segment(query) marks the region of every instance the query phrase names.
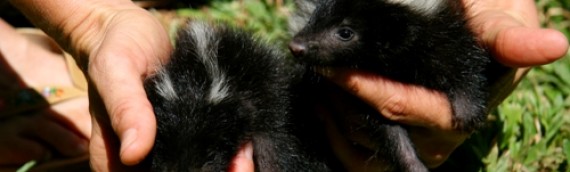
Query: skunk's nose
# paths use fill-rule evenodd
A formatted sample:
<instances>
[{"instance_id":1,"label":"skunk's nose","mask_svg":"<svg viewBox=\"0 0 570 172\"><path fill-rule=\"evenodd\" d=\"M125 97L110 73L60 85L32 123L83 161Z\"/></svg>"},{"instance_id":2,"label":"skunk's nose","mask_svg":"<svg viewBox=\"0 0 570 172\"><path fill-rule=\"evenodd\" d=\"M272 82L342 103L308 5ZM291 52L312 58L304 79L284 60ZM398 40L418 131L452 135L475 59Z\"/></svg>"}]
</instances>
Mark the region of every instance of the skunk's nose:
<instances>
[{"instance_id":1,"label":"skunk's nose","mask_svg":"<svg viewBox=\"0 0 570 172\"><path fill-rule=\"evenodd\" d=\"M301 57L305 55L307 47L306 44L298 42L299 41L293 41L289 43L289 48L292 53L295 57Z\"/></svg>"}]
</instances>

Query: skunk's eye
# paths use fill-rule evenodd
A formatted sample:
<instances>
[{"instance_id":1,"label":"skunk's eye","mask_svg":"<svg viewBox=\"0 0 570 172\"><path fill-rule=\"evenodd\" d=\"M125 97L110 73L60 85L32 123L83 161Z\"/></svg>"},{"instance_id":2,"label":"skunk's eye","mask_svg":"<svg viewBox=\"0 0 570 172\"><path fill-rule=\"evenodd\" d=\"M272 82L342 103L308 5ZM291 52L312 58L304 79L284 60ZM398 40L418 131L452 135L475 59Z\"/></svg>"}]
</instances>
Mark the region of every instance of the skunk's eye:
<instances>
[{"instance_id":1,"label":"skunk's eye","mask_svg":"<svg viewBox=\"0 0 570 172\"><path fill-rule=\"evenodd\" d=\"M337 30L336 34L335 34L337 38L338 38L343 41L347 41L351 40L354 36L354 31L350 30L352 29L346 28L342 28L338 30Z\"/></svg>"}]
</instances>

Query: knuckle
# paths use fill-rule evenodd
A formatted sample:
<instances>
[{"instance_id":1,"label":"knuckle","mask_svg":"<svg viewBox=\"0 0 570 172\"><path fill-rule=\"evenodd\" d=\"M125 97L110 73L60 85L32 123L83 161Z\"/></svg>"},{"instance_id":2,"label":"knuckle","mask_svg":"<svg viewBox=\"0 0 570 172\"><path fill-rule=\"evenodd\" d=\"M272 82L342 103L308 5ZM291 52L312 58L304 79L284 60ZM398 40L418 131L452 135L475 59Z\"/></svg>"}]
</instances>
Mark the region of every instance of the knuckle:
<instances>
[{"instance_id":1,"label":"knuckle","mask_svg":"<svg viewBox=\"0 0 570 172\"><path fill-rule=\"evenodd\" d=\"M403 118L403 117L407 115L406 112L406 104L405 99L402 95L398 94L392 94L387 97L384 102L382 102L377 106L382 114L387 118L391 120L396 120L396 121Z\"/></svg>"},{"instance_id":2,"label":"knuckle","mask_svg":"<svg viewBox=\"0 0 570 172\"><path fill-rule=\"evenodd\" d=\"M133 101L129 99L119 101L113 104L109 111L108 115L110 119L111 125L115 130L119 132L124 131L132 126L131 125L144 119L146 117L141 115L152 113L152 107L149 102L139 101Z\"/></svg>"},{"instance_id":3,"label":"knuckle","mask_svg":"<svg viewBox=\"0 0 570 172\"><path fill-rule=\"evenodd\" d=\"M344 84L343 84L346 90L352 93L357 94L361 89L362 85L359 79L355 77L351 77L349 76L344 82Z\"/></svg>"},{"instance_id":4,"label":"knuckle","mask_svg":"<svg viewBox=\"0 0 570 172\"><path fill-rule=\"evenodd\" d=\"M110 108L109 112L108 114L111 121L111 125L115 128L121 125L122 125L125 120L126 116L136 110L136 107L134 103L130 101L120 101Z\"/></svg>"}]
</instances>

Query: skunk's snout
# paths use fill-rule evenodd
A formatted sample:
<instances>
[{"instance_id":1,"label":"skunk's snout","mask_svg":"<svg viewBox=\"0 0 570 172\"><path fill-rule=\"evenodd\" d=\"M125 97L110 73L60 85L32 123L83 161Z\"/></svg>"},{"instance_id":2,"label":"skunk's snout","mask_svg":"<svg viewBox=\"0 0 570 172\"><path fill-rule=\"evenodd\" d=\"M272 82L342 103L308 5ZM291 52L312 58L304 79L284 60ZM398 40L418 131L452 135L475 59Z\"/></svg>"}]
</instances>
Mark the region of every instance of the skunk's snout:
<instances>
[{"instance_id":1,"label":"skunk's snout","mask_svg":"<svg viewBox=\"0 0 570 172\"><path fill-rule=\"evenodd\" d=\"M289 43L289 48L292 53L295 57L301 57L305 55L307 50L307 45L298 41L294 40Z\"/></svg>"}]
</instances>

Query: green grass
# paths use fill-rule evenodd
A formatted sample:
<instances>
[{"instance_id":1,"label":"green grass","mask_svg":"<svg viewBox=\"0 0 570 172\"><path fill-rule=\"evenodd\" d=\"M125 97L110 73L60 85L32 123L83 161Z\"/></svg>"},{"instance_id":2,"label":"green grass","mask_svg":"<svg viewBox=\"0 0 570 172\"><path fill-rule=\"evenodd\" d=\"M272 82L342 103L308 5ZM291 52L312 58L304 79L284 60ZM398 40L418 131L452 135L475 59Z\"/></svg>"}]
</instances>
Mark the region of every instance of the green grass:
<instances>
[{"instance_id":1,"label":"green grass","mask_svg":"<svg viewBox=\"0 0 570 172\"><path fill-rule=\"evenodd\" d=\"M37 163L35 160L31 160L33 161L30 161L26 163L19 168L18 168L16 172L26 172L33 168Z\"/></svg>"},{"instance_id":2,"label":"green grass","mask_svg":"<svg viewBox=\"0 0 570 172\"><path fill-rule=\"evenodd\" d=\"M497 125L499 130L496 140L496 144L492 146L490 153L483 159L487 166L485 171L496 171L496 169L504 169L504 171L567 171L568 167L570 146L569 138L570 134L570 58L565 58L552 64L534 68L520 84L513 94L504 101L498 108L495 114L498 116Z\"/></svg>"},{"instance_id":3,"label":"green grass","mask_svg":"<svg viewBox=\"0 0 570 172\"><path fill-rule=\"evenodd\" d=\"M166 19L166 27L170 29L171 38L175 36L175 29L182 19L194 19L226 22L236 26L248 29L254 32L259 36L283 48L285 47L290 36L287 31L287 18L291 12L293 5L290 1L283 2L280 0L269 0L265 1L257 0L211 0L210 3L204 6L193 8L179 8L174 11L175 19L170 18Z\"/></svg>"},{"instance_id":4,"label":"green grass","mask_svg":"<svg viewBox=\"0 0 570 172\"><path fill-rule=\"evenodd\" d=\"M469 167L471 171L520 171L524 172L547 171L570 171L570 58L566 57L556 62L551 64L533 68L522 81L514 92L491 114L494 119L491 123L491 127L474 135L454 153L449 162L442 166L441 171L457 168L464 168ZM180 9L176 11L177 15L184 16L191 16L213 20L222 20L254 30L260 35L283 46L289 37L286 31L286 18L292 7L290 0L283 2L276 0L242 0L238 1L214 0L210 5L196 9ZM570 0L537 0L537 4L543 26L557 29L570 37Z\"/></svg>"}]
</instances>

